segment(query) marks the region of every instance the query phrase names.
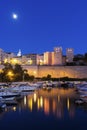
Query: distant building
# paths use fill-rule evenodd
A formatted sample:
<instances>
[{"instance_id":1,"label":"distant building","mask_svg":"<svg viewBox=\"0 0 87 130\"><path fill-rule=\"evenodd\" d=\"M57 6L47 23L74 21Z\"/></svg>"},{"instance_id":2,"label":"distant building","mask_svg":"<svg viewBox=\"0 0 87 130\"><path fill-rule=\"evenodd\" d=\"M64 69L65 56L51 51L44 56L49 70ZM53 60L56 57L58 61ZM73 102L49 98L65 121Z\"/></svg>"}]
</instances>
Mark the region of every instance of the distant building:
<instances>
[{"instance_id":1,"label":"distant building","mask_svg":"<svg viewBox=\"0 0 87 130\"><path fill-rule=\"evenodd\" d=\"M54 56L54 52L52 52L52 65L54 65L54 60L55 60Z\"/></svg>"},{"instance_id":2,"label":"distant building","mask_svg":"<svg viewBox=\"0 0 87 130\"><path fill-rule=\"evenodd\" d=\"M21 64L24 65L32 65L32 62L30 62L30 58L26 56L23 55L21 58Z\"/></svg>"},{"instance_id":3,"label":"distant building","mask_svg":"<svg viewBox=\"0 0 87 130\"><path fill-rule=\"evenodd\" d=\"M76 54L78 55L74 55L74 59L73 60L76 65L86 65L86 62L84 60L84 55L80 54Z\"/></svg>"},{"instance_id":4,"label":"distant building","mask_svg":"<svg viewBox=\"0 0 87 130\"><path fill-rule=\"evenodd\" d=\"M66 65L66 56L64 54L62 57L62 64L65 65Z\"/></svg>"},{"instance_id":5,"label":"distant building","mask_svg":"<svg viewBox=\"0 0 87 130\"><path fill-rule=\"evenodd\" d=\"M4 59L4 63L11 63L12 58L13 58L17 55L13 54L15 53L7 52L5 58Z\"/></svg>"},{"instance_id":6,"label":"distant building","mask_svg":"<svg viewBox=\"0 0 87 130\"><path fill-rule=\"evenodd\" d=\"M45 52L44 55L44 65L52 65L52 52Z\"/></svg>"},{"instance_id":7,"label":"distant building","mask_svg":"<svg viewBox=\"0 0 87 130\"><path fill-rule=\"evenodd\" d=\"M44 65L44 55L42 54L40 55L39 53L37 56L37 65Z\"/></svg>"},{"instance_id":8,"label":"distant building","mask_svg":"<svg viewBox=\"0 0 87 130\"><path fill-rule=\"evenodd\" d=\"M54 53L52 53L52 65L62 65L62 47L55 47L54 49Z\"/></svg>"},{"instance_id":9,"label":"distant building","mask_svg":"<svg viewBox=\"0 0 87 130\"><path fill-rule=\"evenodd\" d=\"M27 60L27 64L30 65L36 65L37 63L37 54L25 54L27 55L23 55L25 56Z\"/></svg>"},{"instance_id":10,"label":"distant building","mask_svg":"<svg viewBox=\"0 0 87 130\"><path fill-rule=\"evenodd\" d=\"M0 50L0 64L9 63L10 63L10 60L15 56L14 53L8 52L4 52L1 48Z\"/></svg>"},{"instance_id":11,"label":"distant building","mask_svg":"<svg viewBox=\"0 0 87 130\"><path fill-rule=\"evenodd\" d=\"M74 51L73 48L67 48L66 51L66 62L70 63L73 62L74 55Z\"/></svg>"},{"instance_id":12,"label":"distant building","mask_svg":"<svg viewBox=\"0 0 87 130\"><path fill-rule=\"evenodd\" d=\"M18 57L16 56L12 58L11 57L10 62L12 65L19 64L21 65L22 63L22 57Z\"/></svg>"},{"instance_id":13,"label":"distant building","mask_svg":"<svg viewBox=\"0 0 87 130\"><path fill-rule=\"evenodd\" d=\"M4 63L3 62L4 56L5 55L4 51L0 48L0 64Z\"/></svg>"},{"instance_id":14,"label":"distant building","mask_svg":"<svg viewBox=\"0 0 87 130\"><path fill-rule=\"evenodd\" d=\"M54 52L45 52L44 55L44 64L47 65L62 65L62 61L63 63L62 58L62 48L60 47L55 47L54 50Z\"/></svg>"},{"instance_id":15,"label":"distant building","mask_svg":"<svg viewBox=\"0 0 87 130\"><path fill-rule=\"evenodd\" d=\"M27 65L68 65L69 62L71 64L73 61L73 64L85 64L84 60L84 56L82 57L81 55L77 55L77 57L74 57L74 52L73 48L67 48L66 51L66 56L63 56L62 51L62 47L55 47L53 52L44 52L44 54L32 54L34 53L22 55L20 48L16 56L14 53L8 52L4 52L4 50L0 49L0 64L9 63L13 64L14 66L14 64Z\"/></svg>"}]
</instances>

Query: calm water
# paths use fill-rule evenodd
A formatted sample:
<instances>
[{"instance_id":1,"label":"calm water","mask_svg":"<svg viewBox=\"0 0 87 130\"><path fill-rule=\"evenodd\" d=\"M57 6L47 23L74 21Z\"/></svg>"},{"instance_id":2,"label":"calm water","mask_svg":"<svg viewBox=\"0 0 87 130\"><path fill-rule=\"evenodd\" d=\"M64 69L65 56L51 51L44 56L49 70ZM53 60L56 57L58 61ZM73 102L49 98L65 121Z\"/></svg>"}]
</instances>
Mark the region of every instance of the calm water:
<instances>
[{"instance_id":1,"label":"calm water","mask_svg":"<svg viewBox=\"0 0 87 130\"><path fill-rule=\"evenodd\" d=\"M87 108L86 104L85 106L76 105L74 102L75 98L78 96L74 90L72 89L60 89L56 88L49 91L41 89L35 92L23 97L23 99L19 100L17 106L8 106L5 110L1 111L0 112L0 130L7 130L5 129L12 130L52 130L78 130L76 129L83 130L87 130Z\"/></svg>"}]
</instances>

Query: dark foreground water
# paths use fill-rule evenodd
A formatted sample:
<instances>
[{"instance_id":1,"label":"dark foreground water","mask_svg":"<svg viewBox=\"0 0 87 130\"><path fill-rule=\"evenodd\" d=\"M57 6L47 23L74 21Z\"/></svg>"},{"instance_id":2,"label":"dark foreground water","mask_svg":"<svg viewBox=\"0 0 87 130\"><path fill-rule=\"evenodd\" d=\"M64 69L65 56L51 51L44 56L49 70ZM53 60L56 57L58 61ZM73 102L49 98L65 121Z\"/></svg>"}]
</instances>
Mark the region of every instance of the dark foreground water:
<instances>
[{"instance_id":1,"label":"dark foreground water","mask_svg":"<svg viewBox=\"0 0 87 130\"><path fill-rule=\"evenodd\" d=\"M0 111L0 130L40 130L87 130L87 106L85 105L76 105L74 101L76 100L74 99L78 96L76 93L73 89L57 89L57 88L49 91L40 89L40 90L37 91L26 96L24 96L24 98L20 100L18 100L18 105L16 106L9 106L2 111Z\"/></svg>"}]
</instances>

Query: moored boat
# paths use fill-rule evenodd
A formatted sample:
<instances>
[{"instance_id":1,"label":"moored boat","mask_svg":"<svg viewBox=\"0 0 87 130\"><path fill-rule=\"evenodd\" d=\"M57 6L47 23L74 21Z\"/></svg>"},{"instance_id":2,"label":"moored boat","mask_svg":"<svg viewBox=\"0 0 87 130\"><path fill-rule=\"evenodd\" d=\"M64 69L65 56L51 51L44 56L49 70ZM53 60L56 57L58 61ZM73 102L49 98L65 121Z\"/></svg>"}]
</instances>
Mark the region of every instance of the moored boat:
<instances>
[{"instance_id":1,"label":"moored boat","mask_svg":"<svg viewBox=\"0 0 87 130\"><path fill-rule=\"evenodd\" d=\"M3 91L5 92L0 92L0 97L4 98L17 97L21 95L20 93L15 93L7 91Z\"/></svg>"}]
</instances>

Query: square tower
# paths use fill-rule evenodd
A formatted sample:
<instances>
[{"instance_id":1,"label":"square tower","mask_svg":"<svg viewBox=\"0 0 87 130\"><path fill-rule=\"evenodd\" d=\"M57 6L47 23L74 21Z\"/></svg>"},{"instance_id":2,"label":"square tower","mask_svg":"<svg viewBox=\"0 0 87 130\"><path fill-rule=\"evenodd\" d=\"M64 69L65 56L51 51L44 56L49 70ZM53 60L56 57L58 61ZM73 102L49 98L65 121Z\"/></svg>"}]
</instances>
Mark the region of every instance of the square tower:
<instances>
[{"instance_id":1,"label":"square tower","mask_svg":"<svg viewBox=\"0 0 87 130\"><path fill-rule=\"evenodd\" d=\"M74 54L74 49L72 48L67 48L66 51L66 62L70 63L73 62Z\"/></svg>"},{"instance_id":2,"label":"square tower","mask_svg":"<svg viewBox=\"0 0 87 130\"><path fill-rule=\"evenodd\" d=\"M54 52L53 61L54 61L53 65L62 65L62 47L56 47L54 48Z\"/></svg>"}]
</instances>

